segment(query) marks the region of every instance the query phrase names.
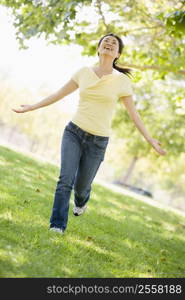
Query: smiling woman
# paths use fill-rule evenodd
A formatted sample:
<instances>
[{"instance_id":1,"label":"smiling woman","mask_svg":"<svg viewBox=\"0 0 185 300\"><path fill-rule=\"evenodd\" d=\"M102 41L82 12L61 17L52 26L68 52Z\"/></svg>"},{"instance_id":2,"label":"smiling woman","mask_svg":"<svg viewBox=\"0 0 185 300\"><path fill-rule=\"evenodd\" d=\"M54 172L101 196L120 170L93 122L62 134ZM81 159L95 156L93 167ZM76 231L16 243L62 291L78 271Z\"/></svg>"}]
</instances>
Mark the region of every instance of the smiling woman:
<instances>
[{"instance_id":1,"label":"smiling woman","mask_svg":"<svg viewBox=\"0 0 185 300\"><path fill-rule=\"evenodd\" d=\"M70 79L62 88L52 95L40 102L33 105L22 105L22 109L14 109L15 112L20 113L37 109L53 103L65 97L79 88L79 96L80 96L78 108L72 119L66 126L63 134L61 146L61 164L59 177L55 192L53 207L50 222L50 230L63 234L67 227L69 207L69 202L72 190L74 187L74 202L73 215L78 216L85 212L90 196L92 182L104 158L106 150L108 145L112 118L114 113L117 101L121 99L126 107L131 118L137 127L147 140L159 154L164 155L165 151L160 148L159 142L151 138L135 109L132 98L133 91L131 81L129 77L130 70L121 68L116 65L116 61L120 56L123 48L123 44L121 38L114 34L110 33L102 37L98 44L99 65L95 67L82 67L73 74Z\"/></svg>"},{"instance_id":2,"label":"smiling woman","mask_svg":"<svg viewBox=\"0 0 185 300\"><path fill-rule=\"evenodd\" d=\"M131 69L118 67L116 64L116 62L120 56L123 50L124 46L124 45L120 37L111 33L110 33L101 38L98 44L98 55L103 54L107 55L105 54L111 55L114 59L112 65L112 67L121 72L125 74L131 74Z\"/></svg>"}]
</instances>

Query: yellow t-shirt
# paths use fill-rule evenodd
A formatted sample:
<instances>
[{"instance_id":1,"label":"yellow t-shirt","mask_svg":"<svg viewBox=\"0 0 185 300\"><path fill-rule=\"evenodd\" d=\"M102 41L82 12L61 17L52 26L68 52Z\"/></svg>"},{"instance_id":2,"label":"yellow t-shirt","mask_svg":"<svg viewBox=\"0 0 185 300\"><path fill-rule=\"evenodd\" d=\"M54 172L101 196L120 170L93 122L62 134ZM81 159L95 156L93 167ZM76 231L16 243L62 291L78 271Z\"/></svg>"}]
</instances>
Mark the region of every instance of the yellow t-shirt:
<instances>
[{"instance_id":1,"label":"yellow t-shirt","mask_svg":"<svg viewBox=\"0 0 185 300\"><path fill-rule=\"evenodd\" d=\"M79 87L79 94L80 98L77 110L73 117L71 121L84 130L92 134L102 136L110 136L111 123L113 115L115 111L117 100L122 96L133 95L131 79L125 74L121 73L114 69L112 74L104 75L100 79L91 67L86 66L81 68L72 75L71 79L77 83Z\"/></svg>"}]
</instances>

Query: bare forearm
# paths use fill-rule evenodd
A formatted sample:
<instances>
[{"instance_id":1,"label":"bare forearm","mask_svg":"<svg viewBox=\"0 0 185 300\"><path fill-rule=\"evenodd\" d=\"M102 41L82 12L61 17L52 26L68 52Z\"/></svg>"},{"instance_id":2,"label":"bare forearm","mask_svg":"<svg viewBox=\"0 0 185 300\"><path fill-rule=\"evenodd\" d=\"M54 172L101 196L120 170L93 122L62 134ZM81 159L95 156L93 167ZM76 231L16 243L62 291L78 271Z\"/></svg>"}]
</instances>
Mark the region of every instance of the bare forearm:
<instances>
[{"instance_id":1,"label":"bare forearm","mask_svg":"<svg viewBox=\"0 0 185 300\"><path fill-rule=\"evenodd\" d=\"M132 95L128 95L130 96L125 96L121 97L121 101L122 100L124 105L127 109L129 115L135 124L137 128L144 137L152 146L160 155L165 155L166 153L167 152L160 147L161 143L161 142L158 141L150 136L145 127L139 115L139 114L135 108L133 100Z\"/></svg>"},{"instance_id":2,"label":"bare forearm","mask_svg":"<svg viewBox=\"0 0 185 300\"><path fill-rule=\"evenodd\" d=\"M147 141L148 141L149 143L152 138L149 134L144 125L138 113L136 112L135 111L134 115L132 115L130 114L131 119L132 119L135 124L137 128Z\"/></svg>"},{"instance_id":3,"label":"bare forearm","mask_svg":"<svg viewBox=\"0 0 185 300\"><path fill-rule=\"evenodd\" d=\"M78 86L73 80L69 80L64 86L54 93L48 97L41 101L33 105L32 106L32 110L40 108L52 104L68 95L73 92L78 88Z\"/></svg>"},{"instance_id":4,"label":"bare forearm","mask_svg":"<svg viewBox=\"0 0 185 300\"><path fill-rule=\"evenodd\" d=\"M21 105L20 104L21 108L17 109L15 109L13 108L12 110L17 113L23 113L38 109L39 108L52 104L68 95L73 92L78 88L78 84L71 79L65 84L65 85L56 92L39 102L32 105L25 104Z\"/></svg>"},{"instance_id":5,"label":"bare forearm","mask_svg":"<svg viewBox=\"0 0 185 300\"><path fill-rule=\"evenodd\" d=\"M57 94L59 93L55 93L47 97L41 101L32 105L31 108L32 106L31 110L34 110L42 107L47 106L56 102L57 101L61 99L61 95Z\"/></svg>"}]
</instances>

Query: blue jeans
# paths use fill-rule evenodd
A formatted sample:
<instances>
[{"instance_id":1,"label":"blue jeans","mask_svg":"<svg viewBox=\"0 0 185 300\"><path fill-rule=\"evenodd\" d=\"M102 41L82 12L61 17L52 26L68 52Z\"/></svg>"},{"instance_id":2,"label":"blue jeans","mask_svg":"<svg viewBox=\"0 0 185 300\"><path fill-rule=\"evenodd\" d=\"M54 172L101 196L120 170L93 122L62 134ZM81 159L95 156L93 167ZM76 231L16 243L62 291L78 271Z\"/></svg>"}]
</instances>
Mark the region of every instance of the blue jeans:
<instances>
[{"instance_id":1,"label":"blue jeans","mask_svg":"<svg viewBox=\"0 0 185 300\"><path fill-rule=\"evenodd\" d=\"M50 227L57 227L65 230L67 226L69 207L70 198L73 187L74 189L74 201L76 206L81 207L85 205L90 198L91 186L93 180L99 168L101 163L104 159L105 152L109 141L109 136L100 136L91 134L85 131L71 121L65 127L62 139L61 148L61 165L59 179L57 183L54 200L52 212L50 220Z\"/></svg>"}]
</instances>

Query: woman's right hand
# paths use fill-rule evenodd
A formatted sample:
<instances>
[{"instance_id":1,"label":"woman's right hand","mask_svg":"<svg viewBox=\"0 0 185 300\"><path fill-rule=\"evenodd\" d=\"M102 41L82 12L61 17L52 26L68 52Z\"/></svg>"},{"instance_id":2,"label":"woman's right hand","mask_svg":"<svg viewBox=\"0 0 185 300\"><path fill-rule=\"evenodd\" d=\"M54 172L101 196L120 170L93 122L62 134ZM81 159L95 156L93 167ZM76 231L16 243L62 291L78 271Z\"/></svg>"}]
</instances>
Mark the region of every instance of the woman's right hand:
<instances>
[{"instance_id":1,"label":"woman's right hand","mask_svg":"<svg viewBox=\"0 0 185 300\"><path fill-rule=\"evenodd\" d=\"M22 113L26 112L31 111L33 107L31 106L33 105L19 105L23 108L15 109L12 108L13 111L17 113Z\"/></svg>"}]
</instances>

